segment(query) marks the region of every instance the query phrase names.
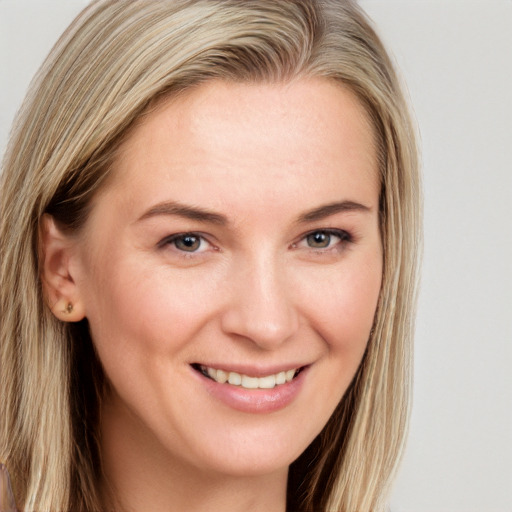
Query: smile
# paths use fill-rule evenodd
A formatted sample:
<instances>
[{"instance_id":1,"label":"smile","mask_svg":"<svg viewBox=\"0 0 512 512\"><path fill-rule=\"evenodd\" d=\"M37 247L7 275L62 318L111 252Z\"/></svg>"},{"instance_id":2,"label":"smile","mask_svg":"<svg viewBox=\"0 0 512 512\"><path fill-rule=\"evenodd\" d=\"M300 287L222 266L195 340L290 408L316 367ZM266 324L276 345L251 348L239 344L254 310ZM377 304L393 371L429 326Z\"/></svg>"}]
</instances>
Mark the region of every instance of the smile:
<instances>
[{"instance_id":1,"label":"smile","mask_svg":"<svg viewBox=\"0 0 512 512\"><path fill-rule=\"evenodd\" d=\"M292 381L300 372L302 368L292 369L261 377L255 377L235 372L230 372L201 365L192 365L202 374L220 384L227 384L248 389L273 389L274 387L282 385Z\"/></svg>"}]
</instances>

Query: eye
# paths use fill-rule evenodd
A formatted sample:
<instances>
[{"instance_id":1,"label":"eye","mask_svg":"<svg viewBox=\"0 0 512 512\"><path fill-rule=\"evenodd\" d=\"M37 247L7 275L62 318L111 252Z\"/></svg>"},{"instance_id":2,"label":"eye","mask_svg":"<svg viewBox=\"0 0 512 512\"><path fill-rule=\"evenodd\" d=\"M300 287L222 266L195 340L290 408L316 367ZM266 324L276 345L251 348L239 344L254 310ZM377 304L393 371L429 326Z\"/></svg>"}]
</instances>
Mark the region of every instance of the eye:
<instances>
[{"instance_id":1,"label":"eye","mask_svg":"<svg viewBox=\"0 0 512 512\"><path fill-rule=\"evenodd\" d=\"M293 246L295 247L306 246L309 248L319 250L330 249L342 244L350 242L352 239L351 235L347 232L343 230L328 229L324 229L311 232L305 235L301 241Z\"/></svg>"},{"instance_id":2,"label":"eye","mask_svg":"<svg viewBox=\"0 0 512 512\"><path fill-rule=\"evenodd\" d=\"M331 241L331 234L324 231L320 231L307 235L306 240L309 247L316 248L326 248L330 245Z\"/></svg>"},{"instance_id":3,"label":"eye","mask_svg":"<svg viewBox=\"0 0 512 512\"><path fill-rule=\"evenodd\" d=\"M190 253L202 252L207 249L208 243L202 236L196 233L179 233L166 238L158 245L162 246L162 247L170 245L175 247L179 251Z\"/></svg>"}]
</instances>

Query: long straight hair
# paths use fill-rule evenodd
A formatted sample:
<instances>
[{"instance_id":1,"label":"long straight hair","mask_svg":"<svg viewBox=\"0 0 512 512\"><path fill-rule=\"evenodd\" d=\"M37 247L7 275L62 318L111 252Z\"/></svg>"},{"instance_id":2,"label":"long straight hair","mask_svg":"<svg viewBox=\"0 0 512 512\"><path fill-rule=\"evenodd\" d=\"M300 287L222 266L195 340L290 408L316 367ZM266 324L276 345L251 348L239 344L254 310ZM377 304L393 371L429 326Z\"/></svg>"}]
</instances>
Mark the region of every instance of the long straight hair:
<instances>
[{"instance_id":1,"label":"long straight hair","mask_svg":"<svg viewBox=\"0 0 512 512\"><path fill-rule=\"evenodd\" d=\"M415 133L392 63L363 11L352 0L97 0L84 9L58 41L35 78L15 122L4 161L0 195L0 458L10 469L17 501L26 511L101 511L96 485L102 471L98 443L98 413L105 378L94 351L86 320L76 324L62 324L52 315L43 297L39 264L39 232L42 215L50 212L69 232L78 231L86 221L92 198L108 177L117 150L135 122L158 100L208 80L277 83L303 77L320 77L339 82L356 94L372 120L379 151L381 237L384 250L383 281L372 333L362 362L350 387L322 432L290 468L287 507L292 512L375 512L383 509L387 492L403 449L410 404L412 342L420 235L421 202Z\"/></svg>"}]
</instances>

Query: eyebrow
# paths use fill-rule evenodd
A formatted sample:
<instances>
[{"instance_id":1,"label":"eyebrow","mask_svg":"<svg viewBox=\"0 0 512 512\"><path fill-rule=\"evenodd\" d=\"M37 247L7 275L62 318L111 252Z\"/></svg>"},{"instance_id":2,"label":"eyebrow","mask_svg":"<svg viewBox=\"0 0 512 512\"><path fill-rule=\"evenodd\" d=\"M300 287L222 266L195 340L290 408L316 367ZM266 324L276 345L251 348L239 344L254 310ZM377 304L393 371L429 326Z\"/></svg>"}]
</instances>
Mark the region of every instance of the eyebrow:
<instances>
[{"instance_id":1,"label":"eyebrow","mask_svg":"<svg viewBox=\"0 0 512 512\"><path fill-rule=\"evenodd\" d=\"M321 206L303 214L299 217L298 222L299 223L311 222L324 219L332 215L345 212L371 212L371 208L360 203L352 201L340 201Z\"/></svg>"},{"instance_id":2,"label":"eyebrow","mask_svg":"<svg viewBox=\"0 0 512 512\"><path fill-rule=\"evenodd\" d=\"M206 223L210 223L223 226L228 224L228 218L224 215L201 208L172 201L167 201L153 206L137 220L140 221L153 217L163 215L173 215L188 219ZM359 211L360 212L370 212L371 208L360 203L352 201L340 201L321 206L300 215L297 221L299 224L321 220L338 213Z\"/></svg>"},{"instance_id":3,"label":"eyebrow","mask_svg":"<svg viewBox=\"0 0 512 512\"><path fill-rule=\"evenodd\" d=\"M151 208L138 219L140 221L156 216L163 215L173 215L196 221L221 225L226 225L228 221L227 217L221 214L215 213L202 208L186 205L172 201L167 201L156 205Z\"/></svg>"}]
</instances>

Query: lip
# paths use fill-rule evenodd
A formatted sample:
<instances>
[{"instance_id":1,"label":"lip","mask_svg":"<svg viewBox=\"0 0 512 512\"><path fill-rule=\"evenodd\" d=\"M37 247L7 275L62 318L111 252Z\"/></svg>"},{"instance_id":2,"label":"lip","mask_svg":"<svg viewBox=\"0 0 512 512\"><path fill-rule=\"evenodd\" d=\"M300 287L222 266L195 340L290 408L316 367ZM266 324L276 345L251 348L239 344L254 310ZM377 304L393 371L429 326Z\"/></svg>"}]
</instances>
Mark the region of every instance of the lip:
<instances>
[{"instance_id":1,"label":"lip","mask_svg":"<svg viewBox=\"0 0 512 512\"><path fill-rule=\"evenodd\" d=\"M256 414L262 414L269 413L283 409L292 403L299 393L308 372L309 366L303 366L299 374L291 381L270 389L248 389L232 385L219 383L203 375L191 366L191 370L201 384L212 397L227 406L238 411ZM276 370L267 368L265 370L240 366L230 366L228 370L253 376L264 376L283 371L283 366ZM287 369L299 368L301 366L292 366ZM221 366L211 366L220 369L225 369Z\"/></svg>"}]
</instances>

